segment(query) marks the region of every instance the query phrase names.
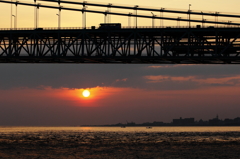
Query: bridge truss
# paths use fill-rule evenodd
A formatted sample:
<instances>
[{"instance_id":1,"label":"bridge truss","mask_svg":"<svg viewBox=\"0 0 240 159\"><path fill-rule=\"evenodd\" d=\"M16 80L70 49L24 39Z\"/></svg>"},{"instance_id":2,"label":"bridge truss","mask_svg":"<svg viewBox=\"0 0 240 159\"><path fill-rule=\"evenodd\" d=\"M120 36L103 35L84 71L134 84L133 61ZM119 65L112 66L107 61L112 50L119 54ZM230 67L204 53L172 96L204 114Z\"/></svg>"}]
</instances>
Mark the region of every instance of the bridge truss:
<instances>
[{"instance_id":1,"label":"bridge truss","mask_svg":"<svg viewBox=\"0 0 240 159\"><path fill-rule=\"evenodd\" d=\"M102 29L50 30L12 30L0 31L0 63L147 63L170 64L174 63L181 64L197 64L201 63L206 64L240 64L240 28L146 28L130 29L116 29L108 30Z\"/></svg>"}]
</instances>

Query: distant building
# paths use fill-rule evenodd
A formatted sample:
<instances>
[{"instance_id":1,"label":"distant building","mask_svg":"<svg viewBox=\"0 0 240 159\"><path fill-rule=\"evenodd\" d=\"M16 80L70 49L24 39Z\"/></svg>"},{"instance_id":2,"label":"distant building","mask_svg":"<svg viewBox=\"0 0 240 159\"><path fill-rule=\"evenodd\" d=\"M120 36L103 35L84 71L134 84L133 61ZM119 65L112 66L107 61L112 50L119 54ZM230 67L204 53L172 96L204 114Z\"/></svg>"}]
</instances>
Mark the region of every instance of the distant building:
<instances>
[{"instance_id":1,"label":"distant building","mask_svg":"<svg viewBox=\"0 0 240 159\"><path fill-rule=\"evenodd\" d=\"M127 124L125 125L130 126L136 126L136 123L134 122L127 122Z\"/></svg>"},{"instance_id":2,"label":"distant building","mask_svg":"<svg viewBox=\"0 0 240 159\"><path fill-rule=\"evenodd\" d=\"M195 122L195 125L198 126L208 126L209 125L208 121L203 121L201 118L199 121Z\"/></svg>"},{"instance_id":3,"label":"distant building","mask_svg":"<svg viewBox=\"0 0 240 159\"><path fill-rule=\"evenodd\" d=\"M233 119L229 119L227 118L223 121L224 123L224 125L233 125L234 124L234 120Z\"/></svg>"},{"instance_id":4,"label":"distant building","mask_svg":"<svg viewBox=\"0 0 240 159\"><path fill-rule=\"evenodd\" d=\"M216 125L220 125L222 123L221 119L220 121L217 114L216 118L210 119L209 121L209 125L214 125L212 126Z\"/></svg>"},{"instance_id":5,"label":"distant building","mask_svg":"<svg viewBox=\"0 0 240 159\"><path fill-rule=\"evenodd\" d=\"M173 123L173 125L186 126L194 125L195 123L194 118L186 118L182 119L180 116L180 119L173 119L172 125Z\"/></svg>"},{"instance_id":6,"label":"distant building","mask_svg":"<svg viewBox=\"0 0 240 159\"><path fill-rule=\"evenodd\" d=\"M195 121L194 118L185 118L173 119L174 120L170 123L166 123L158 121L151 122L147 122L139 124L137 124L134 122L130 122L126 121L126 124L119 123L111 125L101 125L104 126L119 126L123 127L128 126L240 126L240 117L239 117L232 119L227 118L223 120L220 120L218 116L218 115L214 118L209 120L203 121L201 118L199 121ZM90 126L88 125L83 125L86 126Z\"/></svg>"},{"instance_id":7,"label":"distant building","mask_svg":"<svg viewBox=\"0 0 240 159\"><path fill-rule=\"evenodd\" d=\"M234 122L240 124L240 117L238 117L234 119Z\"/></svg>"}]
</instances>

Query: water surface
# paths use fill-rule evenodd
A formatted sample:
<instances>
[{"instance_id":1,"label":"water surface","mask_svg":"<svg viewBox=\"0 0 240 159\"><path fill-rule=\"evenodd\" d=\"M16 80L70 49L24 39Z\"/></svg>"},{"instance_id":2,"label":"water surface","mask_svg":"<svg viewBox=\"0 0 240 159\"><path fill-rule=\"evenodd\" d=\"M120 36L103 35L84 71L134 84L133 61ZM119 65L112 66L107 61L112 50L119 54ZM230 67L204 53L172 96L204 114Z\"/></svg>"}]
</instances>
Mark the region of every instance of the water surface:
<instances>
[{"instance_id":1,"label":"water surface","mask_svg":"<svg viewBox=\"0 0 240 159\"><path fill-rule=\"evenodd\" d=\"M123 158L132 159L150 159L201 158L221 158L232 159L239 158L240 154L240 127L154 127L150 128L142 127L128 127L124 128L118 127L0 127L0 156L3 158L59 158L100 159L125 159Z\"/></svg>"}]
</instances>

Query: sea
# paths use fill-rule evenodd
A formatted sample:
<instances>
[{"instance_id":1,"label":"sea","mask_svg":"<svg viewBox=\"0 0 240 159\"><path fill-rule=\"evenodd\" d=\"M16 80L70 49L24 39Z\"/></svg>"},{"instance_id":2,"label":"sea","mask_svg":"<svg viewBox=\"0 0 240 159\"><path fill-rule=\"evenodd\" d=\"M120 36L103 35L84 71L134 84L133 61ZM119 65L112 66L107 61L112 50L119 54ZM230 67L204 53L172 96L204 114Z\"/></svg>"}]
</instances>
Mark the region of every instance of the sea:
<instances>
[{"instance_id":1,"label":"sea","mask_svg":"<svg viewBox=\"0 0 240 159\"><path fill-rule=\"evenodd\" d=\"M240 159L240 127L235 126L229 127L215 127L211 126L207 127L195 127L187 126L185 127L0 127L0 158L27 158L31 159L36 158L53 158L65 158L69 159L73 158L86 159L138 159L152 159L201 158L213 158Z\"/></svg>"}]
</instances>

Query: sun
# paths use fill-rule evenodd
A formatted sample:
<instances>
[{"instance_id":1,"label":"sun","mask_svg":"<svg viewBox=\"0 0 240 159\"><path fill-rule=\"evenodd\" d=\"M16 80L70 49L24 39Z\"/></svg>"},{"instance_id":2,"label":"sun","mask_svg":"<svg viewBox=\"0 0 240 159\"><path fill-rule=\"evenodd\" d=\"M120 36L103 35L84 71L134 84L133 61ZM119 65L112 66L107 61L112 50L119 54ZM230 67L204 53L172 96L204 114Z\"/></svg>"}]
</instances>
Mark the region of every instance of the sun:
<instances>
[{"instance_id":1,"label":"sun","mask_svg":"<svg viewBox=\"0 0 240 159\"><path fill-rule=\"evenodd\" d=\"M83 96L85 97L89 97L90 95L90 91L88 90L84 90L82 93Z\"/></svg>"}]
</instances>

